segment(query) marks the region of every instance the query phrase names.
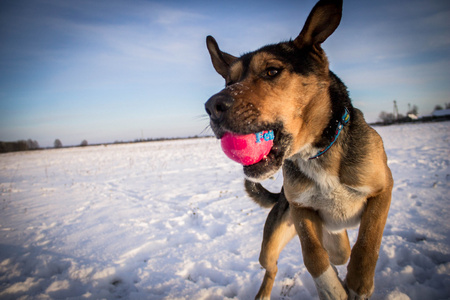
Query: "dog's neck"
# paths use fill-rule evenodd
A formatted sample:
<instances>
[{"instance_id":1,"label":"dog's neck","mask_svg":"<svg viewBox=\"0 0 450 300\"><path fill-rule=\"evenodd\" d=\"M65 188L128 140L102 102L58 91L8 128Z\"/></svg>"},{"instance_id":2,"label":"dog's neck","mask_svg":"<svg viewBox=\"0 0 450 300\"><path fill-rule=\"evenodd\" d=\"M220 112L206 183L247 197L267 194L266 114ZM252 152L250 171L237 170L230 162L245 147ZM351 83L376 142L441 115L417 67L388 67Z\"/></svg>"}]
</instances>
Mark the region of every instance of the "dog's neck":
<instances>
[{"instance_id":1,"label":"dog's neck","mask_svg":"<svg viewBox=\"0 0 450 300\"><path fill-rule=\"evenodd\" d=\"M349 112L347 108L346 107L344 113L341 118L342 119L336 120L337 125L334 136L333 136L330 144L324 148L320 150L319 150L317 154L309 158L309 160L315 159L319 157L325 153L333 146L345 125L348 124L349 120L350 120L350 116Z\"/></svg>"}]
</instances>

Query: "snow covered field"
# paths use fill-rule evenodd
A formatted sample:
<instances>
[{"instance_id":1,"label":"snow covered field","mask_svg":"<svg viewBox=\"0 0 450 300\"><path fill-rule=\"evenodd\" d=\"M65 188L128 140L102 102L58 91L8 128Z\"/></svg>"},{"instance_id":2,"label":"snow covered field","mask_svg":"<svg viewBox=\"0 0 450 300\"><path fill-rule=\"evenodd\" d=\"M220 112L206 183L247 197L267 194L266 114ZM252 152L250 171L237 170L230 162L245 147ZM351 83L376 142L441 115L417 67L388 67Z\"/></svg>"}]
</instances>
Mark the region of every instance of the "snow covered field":
<instances>
[{"instance_id":1,"label":"snow covered field","mask_svg":"<svg viewBox=\"0 0 450 300\"><path fill-rule=\"evenodd\" d=\"M263 225L268 211L257 206L244 193L241 167L224 156L216 139L200 139L13 153L0 155L0 299L253 299L265 274L258 262ZM374 299L450 299L450 121L445 123L405 125L376 128L383 137L395 181L393 199L376 270ZM294 238L281 254L278 273L271 299L316 299L317 295L312 279L304 267L298 238ZM275 179L263 184L272 191L280 190L282 178L278 174ZM341 278L345 277L346 269L345 265L338 268ZM353 230L348 233L354 243L357 232Z\"/></svg>"}]
</instances>

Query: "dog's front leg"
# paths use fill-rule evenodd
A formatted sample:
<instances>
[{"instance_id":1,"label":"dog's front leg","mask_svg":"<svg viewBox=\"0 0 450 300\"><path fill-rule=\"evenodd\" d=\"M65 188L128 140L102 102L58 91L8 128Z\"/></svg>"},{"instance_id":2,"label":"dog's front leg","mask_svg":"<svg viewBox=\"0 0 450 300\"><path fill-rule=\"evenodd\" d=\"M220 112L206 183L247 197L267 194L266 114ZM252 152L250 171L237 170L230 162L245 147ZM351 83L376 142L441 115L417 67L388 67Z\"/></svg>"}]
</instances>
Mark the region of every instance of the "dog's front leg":
<instances>
[{"instance_id":1,"label":"dog's front leg","mask_svg":"<svg viewBox=\"0 0 450 300\"><path fill-rule=\"evenodd\" d=\"M285 246L295 235L295 229L290 219L289 204L282 193L278 202L271 210L267 218L264 228L263 240L259 259L261 264L266 270L263 282L258 293L254 299L270 299L271 292L277 272L277 262L280 253Z\"/></svg>"},{"instance_id":2,"label":"dog's front leg","mask_svg":"<svg viewBox=\"0 0 450 300\"><path fill-rule=\"evenodd\" d=\"M325 300L338 299L342 300L347 299L347 294L334 268L330 263L328 254L323 245L323 224L317 212L311 209L298 207L291 207L291 215L301 242L304 263L308 271L313 277L320 299Z\"/></svg>"},{"instance_id":3,"label":"dog's front leg","mask_svg":"<svg viewBox=\"0 0 450 300\"><path fill-rule=\"evenodd\" d=\"M346 284L349 291L349 299L353 300L368 299L374 291L374 275L383 232L387 217L391 199L391 189L375 197L368 199L367 205L362 217L357 240L352 250L346 280Z\"/></svg>"}]
</instances>

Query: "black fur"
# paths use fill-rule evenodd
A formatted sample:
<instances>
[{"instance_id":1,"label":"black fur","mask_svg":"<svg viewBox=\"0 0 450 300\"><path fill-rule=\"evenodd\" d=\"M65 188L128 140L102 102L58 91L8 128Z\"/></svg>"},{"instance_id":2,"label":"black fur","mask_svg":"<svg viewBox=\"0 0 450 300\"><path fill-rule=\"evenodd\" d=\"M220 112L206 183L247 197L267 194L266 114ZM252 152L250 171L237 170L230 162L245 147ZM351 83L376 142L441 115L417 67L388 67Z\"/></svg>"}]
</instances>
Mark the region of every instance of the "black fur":
<instances>
[{"instance_id":1,"label":"black fur","mask_svg":"<svg viewBox=\"0 0 450 300\"><path fill-rule=\"evenodd\" d=\"M329 75L331 82L329 89L329 93L331 102L331 108L332 116L327 126L324 130L322 134L321 139L317 142L315 146L319 148L323 148L327 147L335 136L337 126L339 121L341 121L342 117L347 109L350 115L350 122L352 121L353 109L347 88L343 82L331 71L329 71ZM351 125L349 123L347 126Z\"/></svg>"},{"instance_id":2,"label":"black fur","mask_svg":"<svg viewBox=\"0 0 450 300\"><path fill-rule=\"evenodd\" d=\"M265 189L260 183L256 183L248 180L245 180L245 188L247 193L250 197L252 199L259 205L265 208L270 208L274 206L279 200L280 193L273 193Z\"/></svg>"}]
</instances>

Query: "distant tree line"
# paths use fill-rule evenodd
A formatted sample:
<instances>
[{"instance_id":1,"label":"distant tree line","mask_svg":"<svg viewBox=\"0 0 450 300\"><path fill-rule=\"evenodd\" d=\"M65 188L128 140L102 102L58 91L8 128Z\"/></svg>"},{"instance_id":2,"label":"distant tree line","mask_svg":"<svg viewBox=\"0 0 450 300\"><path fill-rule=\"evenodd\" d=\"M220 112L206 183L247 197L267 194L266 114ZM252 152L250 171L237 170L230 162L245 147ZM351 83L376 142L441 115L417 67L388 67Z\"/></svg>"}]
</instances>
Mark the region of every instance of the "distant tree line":
<instances>
[{"instance_id":1,"label":"distant tree line","mask_svg":"<svg viewBox=\"0 0 450 300\"><path fill-rule=\"evenodd\" d=\"M58 149L66 147L81 147L101 145L116 144L126 144L144 142L148 142L167 141L185 139L206 138L210 136L196 136L186 137L162 138L137 139L133 141L116 141L113 143L91 144L85 139L77 146L63 146L62 141L58 138L53 142L53 147L44 148L42 149L47 149L51 148ZM13 142L4 142L0 141L0 153L14 152L19 151L24 151L40 149L38 142L30 139L28 140L21 140Z\"/></svg>"},{"instance_id":2,"label":"distant tree line","mask_svg":"<svg viewBox=\"0 0 450 300\"><path fill-rule=\"evenodd\" d=\"M55 149L62 148L63 148L63 145L60 139L55 139L54 143L54 147ZM88 146L88 144L87 140L83 140L80 144L79 146L85 147L83 146Z\"/></svg>"},{"instance_id":3,"label":"distant tree line","mask_svg":"<svg viewBox=\"0 0 450 300\"><path fill-rule=\"evenodd\" d=\"M1 142L0 140L0 153L23 151L34 150L39 149L39 145L37 141L29 139L27 140L21 140L14 142Z\"/></svg>"},{"instance_id":4,"label":"distant tree line","mask_svg":"<svg viewBox=\"0 0 450 300\"><path fill-rule=\"evenodd\" d=\"M35 150L40 149L38 142L34 140L29 139L27 140L22 140L11 142L4 142L0 141L0 153L6 153L11 152L24 151ZM63 148L63 145L60 139L55 139L53 146L53 148L57 149L59 148ZM79 146L88 146L88 142L87 140L83 140L80 144Z\"/></svg>"},{"instance_id":5,"label":"distant tree line","mask_svg":"<svg viewBox=\"0 0 450 300\"><path fill-rule=\"evenodd\" d=\"M170 141L177 140L189 139L208 138L212 136L202 136L194 135L196 136L182 137L168 137L154 138L140 139L136 139L133 141L122 141L117 140L112 144L129 144L133 143L150 142Z\"/></svg>"}]
</instances>

